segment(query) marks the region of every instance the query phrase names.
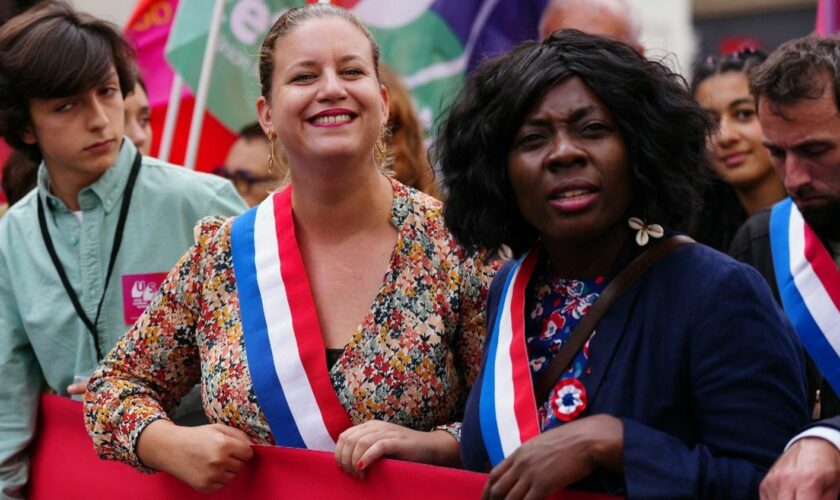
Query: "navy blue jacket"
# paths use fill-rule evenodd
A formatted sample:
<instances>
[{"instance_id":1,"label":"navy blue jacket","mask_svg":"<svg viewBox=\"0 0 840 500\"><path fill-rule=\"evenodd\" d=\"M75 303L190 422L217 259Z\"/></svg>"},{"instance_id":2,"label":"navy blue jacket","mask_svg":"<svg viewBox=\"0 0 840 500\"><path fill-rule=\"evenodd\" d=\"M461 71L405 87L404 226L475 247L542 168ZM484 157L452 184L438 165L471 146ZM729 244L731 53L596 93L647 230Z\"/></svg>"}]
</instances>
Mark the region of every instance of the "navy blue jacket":
<instances>
[{"instance_id":1,"label":"navy blue jacket","mask_svg":"<svg viewBox=\"0 0 840 500\"><path fill-rule=\"evenodd\" d=\"M599 470L584 482L585 486L638 498L757 498L759 483L790 437L808 421L802 352L792 327L775 302L764 280L755 270L701 244L682 247L659 261L624 292L600 323L590 343L589 373L580 377L587 390L589 406L579 418L604 412L620 418L624 423L623 478ZM486 470L487 457L479 426L480 375L469 396L462 431L462 459L466 469ZM508 262L495 277L488 295L487 322L492 325L499 310L503 282L512 268ZM615 266L619 271L635 254L626 247Z\"/></svg>"},{"instance_id":2,"label":"navy blue jacket","mask_svg":"<svg viewBox=\"0 0 840 500\"><path fill-rule=\"evenodd\" d=\"M758 212L747 220L738 231L733 240L729 253L735 259L755 267L764 278L773 292L778 304L782 304L778 291L771 248L769 226L771 210L765 209ZM834 416L840 416L840 399L828 381L822 377L821 371L806 353L805 357L808 388L807 392L809 408L814 408L819 393L820 407L818 418L824 418Z\"/></svg>"}]
</instances>

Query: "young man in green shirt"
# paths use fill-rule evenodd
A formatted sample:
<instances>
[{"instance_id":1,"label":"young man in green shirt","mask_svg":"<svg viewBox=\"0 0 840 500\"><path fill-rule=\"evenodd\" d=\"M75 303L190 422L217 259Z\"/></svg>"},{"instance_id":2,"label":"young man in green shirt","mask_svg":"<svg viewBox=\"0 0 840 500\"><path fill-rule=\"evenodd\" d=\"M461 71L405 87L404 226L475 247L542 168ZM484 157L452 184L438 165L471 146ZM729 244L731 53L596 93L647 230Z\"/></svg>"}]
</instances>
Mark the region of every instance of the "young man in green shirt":
<instances>
[{"instance_id":1,"label":"young man in green shirt","mask_svg":"<svg viewBox=\"0 0 840 500\"><path fill-rule=\"evenodd\" d=\"M40 163L37 188L14 205L0 221L0 498L22 496L28 473L27 448L32 440L40 393L48 386L61 395L83 394L86 377L145 308L166 274L193 242L193 225L207 215L235 215L247 208L230 183L218 177L191 172L139 154L132 142L124 137L124 99L136 82L132 51L115 26L74 11L63 3L46 2L0 26L0 133L14 148L26 151Z\"/></svg>"}]
</instances>

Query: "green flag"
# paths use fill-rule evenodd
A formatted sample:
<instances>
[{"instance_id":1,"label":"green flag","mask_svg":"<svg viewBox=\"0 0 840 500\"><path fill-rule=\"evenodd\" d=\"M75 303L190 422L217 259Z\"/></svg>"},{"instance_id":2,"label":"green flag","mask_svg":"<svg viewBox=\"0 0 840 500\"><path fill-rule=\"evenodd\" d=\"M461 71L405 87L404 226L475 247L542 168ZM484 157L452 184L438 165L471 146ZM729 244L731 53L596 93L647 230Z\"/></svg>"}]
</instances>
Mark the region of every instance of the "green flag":
<instances>
[{"instance_id":1,"label":"green flag","mask_svg":"<svg viewBox=\"0 0 840 500\"><path fill-rule=\"evenodd\" d=\"M382 60L398 74L412 93L421 121L428 130L460 87L467 69L476 61L508 49L519 41L535 38L538 19L546 0L331 0L359 16L370 28L381 48ZM207 106L214 115L233 131L256 120L255 104L259 91L257 65L261 42L276 18L289 8L307 3L303 0L226 0ZM166 51L168 61L193 89L198 85L201 64L214 0L190 0L180 2Z\"/></svg>"},{"instance_id":2,"label":"green flag","mask_svg":"<svg viewBox=\"0 0 840 500\"><path fill-rule=\"evenodd\" d=\"M231 130L237 130L245 125L256 121L256 99L260 96L257 65L260 47L264 36L278 16L291 7L303 5L305 0L227 0L225 6L207 102L207 109ZM166 58L191 89L197 89L215 0L189 0L180 2L165 51Z\"/></svg>"}]
</instances>

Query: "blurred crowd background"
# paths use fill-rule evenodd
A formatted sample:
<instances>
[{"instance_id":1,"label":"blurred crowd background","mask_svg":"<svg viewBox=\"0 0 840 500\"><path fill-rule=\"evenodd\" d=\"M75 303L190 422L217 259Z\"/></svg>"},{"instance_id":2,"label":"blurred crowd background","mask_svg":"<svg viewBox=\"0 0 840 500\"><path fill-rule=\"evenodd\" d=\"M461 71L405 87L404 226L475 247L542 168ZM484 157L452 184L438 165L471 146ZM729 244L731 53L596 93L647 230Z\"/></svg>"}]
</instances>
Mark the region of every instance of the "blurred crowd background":
<instances>
[{"instance_id":1,"label":"blurred crowd background","mask_svg":"<svg viewBox=\"0 0 840 500\"><path fill-rule=\"evenodd\" d=\"M205 35L213 4L212 0L191 0L188 6L198 14L191 14L192 26L180 25L184 47L176 50L168 36L175 23L178 0L72 0L72 6L118 24L138 46L139 62L151 105L151 154L177 164L186 164L200 171L220 172L240 132L254 121L254 102L258 94L254 62L259 41L269 22L259 16L268 12L271 19L288 6L303 4L303 0L241 0L227 1L207 103L194 165L189 165L187 144L194 104L191 89L198 87L204 39L192 40L197 29ZM417 12L395 6L403 3L386 0L338 0L334 2L352 9L369 23L383 48L383 58L407 86L423 128L429 132L450 90L460 84L463 72L445 65L466 55L468 68L482 58L503 51L519 41L536 37L538 20L547 0L502 0L494 2L462 1L461 12L437 12L448 26L440 29L418 9L433 10L446 2L415 2ZM629 0L637 15L646 56L665 59L689 79L697 59L703 54L728 54L747 46L771 51L784 41L813 31L818 0ZM184 78L183 97L168 154L161 150L173 76L168 66L174 65ZM470 46L469 23L457 26L470 7L476 15L481 5L496 5L487 22L502 39L482 35ZM34 4L37 0L1 0L0 23ZM0 140L0 164L4 164L12 151ZM259 174L240 181L258 184ZM7 201L0 191L0 203ZM379 19L369 18L372 11Z\"/></svg>"}]
</instances>

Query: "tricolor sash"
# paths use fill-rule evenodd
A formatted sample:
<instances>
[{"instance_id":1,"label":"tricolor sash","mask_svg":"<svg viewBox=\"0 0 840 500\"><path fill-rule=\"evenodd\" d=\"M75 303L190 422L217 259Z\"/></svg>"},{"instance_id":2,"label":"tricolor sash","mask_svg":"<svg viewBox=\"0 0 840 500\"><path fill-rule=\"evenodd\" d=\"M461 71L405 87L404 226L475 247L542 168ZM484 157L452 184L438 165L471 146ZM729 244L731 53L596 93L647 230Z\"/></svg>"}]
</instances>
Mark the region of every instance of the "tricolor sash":
<instances>
[{"instance_id":1,"label":"tricolor sash","mask_svg":"<svg viewBox=\"0 0 840 500\"><path fill-rule=\"evenodd\" d=\"M525 338L525 291L539 259L539 250L533 249L516 261L507 275L495 320L491 330L482 377L482 384L479 402L479 418L482 436L492 465L497 465L526 441L540 434L539 422Z\"/></svg>"},{"instance_id":2,"label":"tricolor sash","mask_svg":"<svg viewBox=\"0 0 840 500\"><path fill-rule=\"evenodd\" d=\"M312 293L295 236L290 187L269 197L264 201L235 219L232 226L231 241L235 277L237 284L243 333L249 368L258 401L267 419L277 445L328 451L333 451L340 433L352 425L333 388L326 363L325 348Z\"/></svg>"},{"instance_id":3,"label":"tricolor sash","mask_svg":"<svg viewBox=\"0 0 840 500\"><path fill-rule=\"evenodd\" d=\"M830 254L814 232L804 220L799 210L789 197L772 207L770 219L770 242L776 279L783 306L803 344L823 375L836 392L840 393L840 272Z\"/></svg>"}]
</instances>

